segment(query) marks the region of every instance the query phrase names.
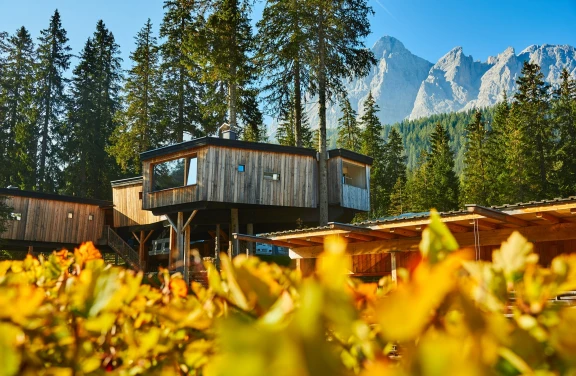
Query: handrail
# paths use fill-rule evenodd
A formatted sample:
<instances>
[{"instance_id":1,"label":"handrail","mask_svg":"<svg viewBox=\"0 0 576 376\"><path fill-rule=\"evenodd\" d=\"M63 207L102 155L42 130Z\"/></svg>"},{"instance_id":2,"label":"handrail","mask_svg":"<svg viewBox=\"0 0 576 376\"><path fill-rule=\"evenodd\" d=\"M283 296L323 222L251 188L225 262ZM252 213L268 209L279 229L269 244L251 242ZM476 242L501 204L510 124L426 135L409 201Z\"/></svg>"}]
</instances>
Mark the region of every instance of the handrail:
<instances>
[{"instance_id":1,"label":"handrail","mask_svg":"<svg viewBox=\"0 0 576 376\"><path fill-rule=\"evenodd\" d=\"M106 226L107 228L107 235L108 245L129 264L131 265L131 267L138 271L140 268L140 262L139 258L138 253L119 236L110 226Z\"/></svg>"}]
</instances>

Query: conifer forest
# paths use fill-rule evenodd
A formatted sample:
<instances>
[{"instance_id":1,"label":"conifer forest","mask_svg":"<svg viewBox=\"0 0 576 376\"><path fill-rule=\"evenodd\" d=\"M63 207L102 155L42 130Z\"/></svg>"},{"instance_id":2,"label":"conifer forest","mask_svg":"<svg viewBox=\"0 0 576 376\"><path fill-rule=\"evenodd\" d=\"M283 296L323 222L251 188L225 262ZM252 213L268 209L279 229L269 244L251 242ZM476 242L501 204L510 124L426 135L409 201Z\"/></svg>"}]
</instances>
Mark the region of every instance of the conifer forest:
<instances>
[{"instance_id":1,"label":"conifer forest","mask_svg":"<svg viewBox=\"0 0 576 376\"><path fill-rule=\"evenodd\" d=\"M389 125L380 123L377 116L379 108L370 94L359 116L347 100L345 81L368 74L376 59L362 41L370 32L368 17L373 11L365 0L330 2L316 0L268 1L255 28L251 22L253 2L245 0L207 0L202 2L165 0L163 20L155 25L149 18L135 36L133 46L119 46L104 20L99 21L80 52L70 50L65 21L56 10L39 35L33 36L25 27L0 33L0 186L102 199L111 198L110 181L140 174L139 153L192 138L217 135L219 125L226 122L239 131L242 140L315 148L320 152L320 180L326 175L325 150L330 144L374 157L371 173L371 218L436 209L440 211L458 210L465 204L493 205L576 195L576 82L565 69L561 85L553 88L546 83L538 65L526 61L515 92L505 96L497 106L473 111L438 115ZM326 105L339 104L343 115L336 124L326 124ZM319 124L311 124L302 103L315 100ZM122 70L120 48L131 50L128 70ZM275 134L268 135L267 117L277 124ZM320 183L320 203L327 198L325 188Z\"/></svg>"}]
</instances>

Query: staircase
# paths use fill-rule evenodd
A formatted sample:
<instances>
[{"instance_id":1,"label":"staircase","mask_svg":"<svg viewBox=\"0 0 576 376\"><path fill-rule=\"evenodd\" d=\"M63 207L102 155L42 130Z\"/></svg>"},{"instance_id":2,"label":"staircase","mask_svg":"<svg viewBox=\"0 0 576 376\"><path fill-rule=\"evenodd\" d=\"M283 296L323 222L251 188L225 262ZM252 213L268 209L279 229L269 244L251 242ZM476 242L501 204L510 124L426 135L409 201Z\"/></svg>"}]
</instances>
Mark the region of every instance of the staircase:
<instances>
[{"instance_id":1,"label":"staircase","mask_svg":"<svg viewBox=\"0 0 576 376\"><path fill-rule=\"evenodd\" d=\"M140 270L140 262L139 258L138 253L119 236L110 226L106 226L105 233L106 233L107 245L111 248L129 265L135 270L138 271Z\"/></svg>"}]
</instances>

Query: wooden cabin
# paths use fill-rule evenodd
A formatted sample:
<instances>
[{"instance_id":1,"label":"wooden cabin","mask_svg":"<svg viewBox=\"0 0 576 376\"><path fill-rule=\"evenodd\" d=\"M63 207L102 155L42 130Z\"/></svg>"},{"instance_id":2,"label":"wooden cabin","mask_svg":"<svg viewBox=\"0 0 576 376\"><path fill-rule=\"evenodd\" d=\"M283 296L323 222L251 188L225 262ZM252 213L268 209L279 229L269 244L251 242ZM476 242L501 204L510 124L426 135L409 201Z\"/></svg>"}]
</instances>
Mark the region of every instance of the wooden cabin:
<instances>
[{"instance_id":1,"label":"wooden cabin","mask_svg":"<svg viewBox=\"0 0 576 376\"><path fill-rule=\"evenodd\" d=\"M329 190L329 205L333 205L355 210L367 212L370 210L370 196L369 192L370 182L370 169L372 162L372 158L344 149L335 149L329 151L328 168Z\"/></svg>"},{"instance_id":2,"label":"wooden cabin","mask_svg":"<svg viewBox=\"0 0 576 376\"><path fill-rule=\"evenodd\" d=\"M24 247L30 249L50 250L61 247L73 248L86 241L97 243L103 238L105 225L111 224L110 215L113 203L109 201L89 199L30 191L2 188L0 192L0 196L6 197L6 204L12 208L11 220L7 222L7 230L0 235L0 246L4 249L20 249Z\"/></svg>"},{"instance_id":3,"label":"wooden cabin","mask_svg":"<svg viewBox=\"0 0 576 376\"><path fill-rule=\"evenodd\" d=\"M396 269L400 267L409 267L419 260L418 248L422 231L430 222L429 213L418 213L353 224L333 222L325 227L271 233L254 236L247 234L236 234L235 238L247 241L288 247L291 258L298 260L304 273L312 270L314 261L324 249L323 243L326 236L335 236L343 237L348 242L347 251L351 258L352 268L351 272L356 276L366 278L378 278L385 275L395 276ZM576 196L567 198L492 207L484 207L476 205L467 205L466 210L446 213L441 213L441 219L448 227L461 247L470 250L478 260L491 260L492 252L516 230L533 243L541 264L548 266L553 258L560 254L576 252Z\"/></svg>"},{"instance_id":4,"label":"wooden cabin","mask_svg":"<svg viewBox=\"0 0 576 376\"><path fill-rule=\"evenodd\" d=\"M114 207L113 210L113 221L115 229L116 228L147 225L157 223L163 221L162 217L153 215L151 211L143 209L142 205L143 199L143 176L137 177L119 180L111 182Z\"/></svg>"}]
</instances>

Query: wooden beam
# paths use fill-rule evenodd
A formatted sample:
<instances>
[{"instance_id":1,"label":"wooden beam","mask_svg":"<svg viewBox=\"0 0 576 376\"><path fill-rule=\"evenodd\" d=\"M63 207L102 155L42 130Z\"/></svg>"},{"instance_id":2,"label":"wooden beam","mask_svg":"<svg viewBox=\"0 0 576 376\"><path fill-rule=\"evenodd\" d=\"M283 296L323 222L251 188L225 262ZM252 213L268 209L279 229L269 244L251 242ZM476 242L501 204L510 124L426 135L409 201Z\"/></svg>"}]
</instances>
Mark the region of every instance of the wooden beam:
<instances>
[{"instance_id":1,"label":"wooden beam","mask_svg":"<svg viewBox=\"0 0 576 376\"><path fill-rule=\"evenodd\" d=\"M220 236L223 238L225 242L228 242L228 235L221 229L220 225L217 225L219 229Z\"/></svg>"},{"instance_id":2,"label":"wooden beam","mask_svg":"<svg viewBox=\"0 0 576 376\"><path fill-rule=\"evenodd\" d=\"M315 236L309 236L311 237L306 237L306 241L314 243L323 244L324 244L324 238Z\"/></svg>"},{"instance_id":3,"label":"wooden beam","mask_svg":"<svg viewBox=\"0 0 576 376\"><path fill-rule=\"evenodd\" d=\"M189 217L183 226L183 229L186 229L194 218L198 212L198 210L194 210Z\"/></svg>"},{"instance_id":4,"label":"wooden beam","mask_svg":"<svg viewBox=\"0 0 576 376\"><path fill-rule=\"evenodd\" d=\"M564 240L572 240L576 239L576 223L557 223L559 224L548 225L532 226L520 228L505 228L488 231L483 231L479 233L480 246L495 245L499 245L509 237L513 232L517 231L532 242L538 242ZM421 239L419 238L408 238L385 240L377 240L370 242L361 242L348 244L347 249L349 255L375 254L404 251L417 251ZM311 247L291 248L289 253L291 258L315 258L324 251L324 246L313 246ZM475 236L474 232L467 232L454 234L455 239L461 247L473 247L475 244Z\"/></svg>"},{"instance_id":5,"label":"wooden beam","mask_svg":"<svg viewBox=\"0 0 576 376\"><path fill-rule=\"evenodd\" d=\"M390 228L390 233L397 234L406 237L416 237L420 236L420 233L416 231L411 230L400 227L396 228Z\"/></svg>"},{"instance_id":6,"label":"wooden beam","mask_svg":"<svg viewBox=\"0 0 576 376\"><path fill-rule=\"evenodd\" d=\"M254 243L252 242L247 242L246 245L246 251L247 255L253 256L255 254L255 250ZM248 223L246 226L248 235L254 235L254 227L252 223Z\"/></svg>"},{"instance_id":7,"label":"wooden beam","mask_svg":"<svg viewBox=\"0 0 576 376\"><path fill-rule=\"evenodd\" d=\"M516 217L500 211L485 207L477 205L466 205L468 212L478 214L483 216L489 218L502 222L522 227L530 226L531 224L530 222Z\"/></svg>"},{"instance_id":8,"label":"wooden beam","mask_svg":"<svg viewBox=\"0 0 576 376\"><path fill-rule=\"evenodd\" d=\"M387 232L378 231L370 228L357 226L335 222L333 222L328 224L332 229L346 231L350 231L351 233L355 233L362 234L373 237L385 239L391 239L395 238L395 236Z\"/></svg>"},{"instance_id":9,"label":"wooden beam","mask_svg":"<svg viewBox=\"0 0 576 376\"><path fill-rule=\"evenodd\" d=\"M305 240L299 239L292 239L284 241L289 244L299 245L304 246L310 246L310 242L309 242Z\"/></svg>"},{"instance_id":10,"label":"wooden beam","mask_svg":"<svg viewBox=\"0 0 576 376\"><path fill-rule=\"evenodd\" d=\"M150 230L150 232L146 236L144 240L144 243L146 243L154 232L154 230Z\"/></svg>"},{"instance_id":11,"label":"wooden beam","mask_svg":"<svg viewBox=\"0 0 576 376\"><path fill-rule=\"evenodd\" d=\"M174 230L177 230L177 225L172 221L168 215L165 215L166 219Z\"/></svg>"},{"instance_id":12,"label":"wooden beam","mask_svg":"<svg viewBox=\"0 0 576 376\"><path fill-rule=\"evenodd\" d=\"M561 219L555 216L548 212L537 212L536 215L537 218L546 220L552 224L556 224L561 222Z\"/></svg>"},{"instance_id":13,"label":"wooden beam","mask_svg":"<svg viewBox=\"0 0 576 376\"><path fill-rule=\"evenodd\" d=\"M471 229L467 227L453 223L446 223L446 226L449 228L452 233L456 233L469 232Z\"/></svg>"},{"instance_id":14,"label":"wooden beam","mask_svg":"<svg viewBox=\"0 0 576 376\"><path fill-rule=\"evenodd\" d=\"M238 208L231 208L231 213L230 232L231 234L239 232L239 223ZM240 254L239 243L239 239L235 238L229 240L229 244L230 248L228 254L229 252L230 257L234 257Z\"/></svg>"},{"instance_id":15,"label":"wooden beam","mask_svg":"<svg viewBox=\"0 0 576 376\"><path fill-rule=\"evenodd\" d=\"M572 208L571 210L570 208L570 214L572 215L576 215L576 208Z\"/></svg>"},{"instance_id":16,"label":"wooden beam","mask_svg":"<svg viewBox=\"0 0 576 376\"><path fill-rule=\"evenodd\" d=\"M132 231L131 233L138 243L139 245L141 242L139 236L134 232Z\"/></svg>"},{"instance_id":17,"label":"wooden beam","mask_svg":"<svg viewBox=\"0 0 576 376\"><path fill-rule=\"evenodd\" d=\"M274 245L284 247L293 248L295 244L291 244L283 241L279 241L275 240L251 235L241 234L234 233L233 235L234 239L247 241Z\"/></svg>"},{"instance_id":18,"label":"wooden beam","mask_svg":"<svg viewBox=\"0 0 576 376\"><path fill-rule=\"evenodd\" d=\"M356 233L350 232L352 233L345 234L344 237L365 241L373 241L374 239L374 237Z\"/></svg>"},{"instance_id":19,"label":"wooden beam","mask_svg":"<svg viewBox=\"0 0 576 376\"><path fill-rule=\"evenodd\" d=\"M479 228L485 230L494 230L499 228L499 226L497 224L483 220L479 219L474 219L476 220L471 220L470 219L469 224L474 225L475 221L477 222Z\"/></svg>"}]
</instances>

